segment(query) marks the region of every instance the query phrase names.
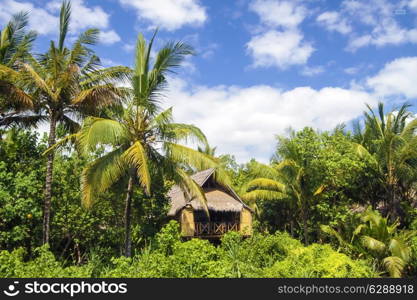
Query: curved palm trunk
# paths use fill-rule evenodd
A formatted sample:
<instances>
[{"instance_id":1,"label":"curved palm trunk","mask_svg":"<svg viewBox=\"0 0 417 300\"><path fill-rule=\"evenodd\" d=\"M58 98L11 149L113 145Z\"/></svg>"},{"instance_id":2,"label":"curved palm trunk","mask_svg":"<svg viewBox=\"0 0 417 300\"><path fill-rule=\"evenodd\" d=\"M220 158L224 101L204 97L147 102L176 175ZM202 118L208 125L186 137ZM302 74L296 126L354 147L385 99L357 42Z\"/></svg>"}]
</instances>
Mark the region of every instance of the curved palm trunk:
<instances>
[{"instance_id":1,"label":"curved palm trunk","mask_svg":"<svg viewBox=\"0 0 417 300\"><path fill-rule=\"evenodd\" d=\"M394 221L398 218L402 219L401 218L401 203L400 198L397 194L397 181L394 174L394 169L391 164L388 168L388 188L389 192L388 193L389 201L388 208L389 206L389 211L391 214L391 220Z\"/></svg>"},{"instance_id":2,"label":"curved palm trunk","mask_svg":"<svg viewBox=\"0 0 417 300\"><path fill-rule=\"evenodd\" d=\"M133 190L134 189L133 184L133 175L130 175L128 183L127 193L125 203L124 218L125 224L125 242L124 240L125 249L124 253L126 257L131 257L131 234L130 230L131 224L131 209Z\"/></svg>"},{"instance_id":3,"label":"curved palm trunk","mask_svg":"<svg viewBox=\"0 0 417 300\"><path fill-rule=\"evenodd\" d=\"M51 209L52 187L53 170L54 156L54 151L51 151L47 157L46 175L45 190L45 195L43 213L43 244L49 243L50 231L50 219ZM57 118L54 112L51 117L50 124L50 128L48 142L48 148L54 145L56 141L56 132Z\"/></svg>"}]
</instances>

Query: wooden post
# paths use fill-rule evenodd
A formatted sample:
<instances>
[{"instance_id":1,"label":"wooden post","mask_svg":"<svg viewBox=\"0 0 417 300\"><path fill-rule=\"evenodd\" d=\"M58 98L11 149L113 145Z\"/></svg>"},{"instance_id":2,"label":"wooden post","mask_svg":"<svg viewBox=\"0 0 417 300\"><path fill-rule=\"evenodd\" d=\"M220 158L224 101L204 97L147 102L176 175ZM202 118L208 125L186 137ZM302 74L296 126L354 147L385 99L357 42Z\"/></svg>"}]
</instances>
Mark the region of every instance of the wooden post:
<instances>
[{"instance_id":1,"label":"wooden post","mask_svg":"<svg viewBox=\"0 0 417 300\"><path fill-rule=\"evenodd\" d=\"M247 208L243 208L240 214L240 231L243 235L247 236L251 236L252 234L252 215L250 211Z\"/></svg>"},{"instance_id":2,"label":"wooden post","mask_svg":"<svg viewBox=\"0 0 417 300\"><path fill-rule=\"evenodd\" d=\"M193 237L195 233L195 229L194 216L192 205L188 204L182 209L180 218L181 228L181 235L184 237Z\"/></svg>"}]
</instances>

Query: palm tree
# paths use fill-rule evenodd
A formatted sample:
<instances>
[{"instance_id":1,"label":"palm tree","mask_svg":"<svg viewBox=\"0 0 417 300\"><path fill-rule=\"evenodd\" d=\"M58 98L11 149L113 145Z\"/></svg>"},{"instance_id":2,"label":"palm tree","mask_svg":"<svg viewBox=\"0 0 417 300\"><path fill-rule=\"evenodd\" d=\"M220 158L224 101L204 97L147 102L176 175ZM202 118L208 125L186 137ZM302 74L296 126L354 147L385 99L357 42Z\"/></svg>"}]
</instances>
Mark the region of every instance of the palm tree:
<instances>
[{"instance_id":1,"label":"palm tree","mask_svg":"<svg viewBox=\"0 0 417 300\"><path fill-rule=\"evenodd\" d=\"M61 123L69 132L76 132L80 127L77 120L88 115L98 114L102 108L120 101L122 93L110 82L127 76L127 68L121 67L116 67L104 69L100 67L100 61L87 46L97 44L99 31L95 29L90 29L80 34L70 49L65 46L71 15L71 7L70 2L64 0L60 13L60 25L58 42L51 41L49 49L45 54L40 55L36 58L32 56L28 57L26 62L20 63L17 70L4 65L0 65L0 77L5 81L7 85L12 86L18 95L23 98L28 99L33 103L33 108L27 112L12 116L3 120L3 126L16 123L33 125L45 120L49 121L49 129L48 146L52 147L56 141L56 126ZM49 243L53 169L54 151L49 151L47 157L45 191L43 227L43 243ZM1 85L0 90L5 86Z\"/></svg>"},{"instance_id":2,"label":"palm tree","mask_svg":"<svg viewBox=\"0 0 417 300\"><path fill-rule=\"evenodd\" d=\"M247 183L247 193L241 197L248 202L253 202L261 200L274 201L287 201L290 208L290 214L293 213L291 217L290 226L292 236L294 226L293 219L298 214L302 221L304 242L308 245L308 219L309 211L315 197L323 192L325 186L321 185L313 189L307 184L305 168L300 165L300 157L293 156L285 159L279 162L273 162L271 166L258 163L258 167L256 173L261 176Z\"/></svg>"},{"instance_id":3,"label":"palm tree","mask_svg":"<svg viewBox=\"0 0 417 300\"><path fill-rule=\"evenodd\" d=\"M322 225L320 230L336 238L342 248L351 253L355 253L359 256L366 256L371 257L376 260L378 264L386 270L391 277L401 277L405 268L410 261L411 257L411 251L410 242L411 238L417 234L417 231L407 231L403 230L398 232L397 228L400 223L397 221L389 225L388 218L384 218L377 212L368 207L362 214L360 219L362 223L357 226L354 230L345 237L328 225Z\"/></svg>"},{"instance_id":4,"label":"palm tree","mask_svg":"<svg viewBox=\"0 0 417 300\"><path fill-rule=\"evenodd\" d=\"M167 74L171 73L178 67L186 56L193 53L193 48L181 42L169 43L158 51L151 69L150 57L156 32L148 44L140 34L136 46L135 64L130 84L130 94L125 105L113 111L109 118L90 117L86 119L79 133L58 142L56 146L74 139L78 148L81 152L88 153L95 150L97 146L104 145L108 146L108 152L87 165L82 175L82 200L85 207L90 207L100 193L106 190L119 180L126 177L127 183L124 216L125 235L124 248L124 256L131 256L131 238L130 234L132 198L135 188L140 187L145 194L150 194L152 178L163 175L178 184L190 197L199 199L206 207L205 196L198 184L191 179L183 169L190 166L199 170L210 168L216 168L218 164L216 159L208 155L178 143L192 140L202 146L207 144L206 137L198 128L192 125L174 123L172 117L172 107L162 111L159 105L163 90L167 84ZM219 181L224 177L219 169L216 173Z\"/></svg>"},{"instance_id":5,"label":"palm tree","mask_svg":"<svg viewBox=\"0 0 417 300\"><path fill-rule=\"evenodd\" d=\"M0 64L10 68L17 69L19 63L25 61L31 49L33 42L36 38L36 33L33 31L28 31L26 30L28 22L28 13L24 12L19 13L14 15L5 27L0 30ZM33 107L33 104L30 98L21 95L15 90L13 85L8 84L2 80L2 76L0 74L0 126L4 123L3 120L12 117L19 111Z\"/></svg>"},{"instance_id":6,"label":"palm tree","mask_svg":"<svg viewBox=\"0 0 417 300\"><path fill-rule=\"evenodd\" d=\"M0 64L5 65L11 67L15 66L18 62L25 58L28 53L30 52L33 42L36 38L36 34L33 30L28 32L26 29L28 24L28 16L29 16L27 12L21 12L12 16L11 20L8 23L4 28L0 30Z\"/></svg>"},{"instance_id":7,"label":"palm tree","mask_svg":"<svg viewBox=\"0 0 417 300\"><path fill-rule=\"evenodd\" d=\"M399 110L395 110L385 115L383 103L379 103L378 108L378 113L376 113L368 106L369 112L364 112L365 122L365 128L362 130L357 124L355 137L357 142L357 150L360 155L369 159L372 163L374 168L379 176L380 181L383 185L387 195L385 200L391 213L392 220L402 216L400 203L401 199L407 199L407 196L417 180L417 137L415 133L417 132L417 120L408 109L410 106L406 104L402 105Z\"/></svg>"}]
</instances>

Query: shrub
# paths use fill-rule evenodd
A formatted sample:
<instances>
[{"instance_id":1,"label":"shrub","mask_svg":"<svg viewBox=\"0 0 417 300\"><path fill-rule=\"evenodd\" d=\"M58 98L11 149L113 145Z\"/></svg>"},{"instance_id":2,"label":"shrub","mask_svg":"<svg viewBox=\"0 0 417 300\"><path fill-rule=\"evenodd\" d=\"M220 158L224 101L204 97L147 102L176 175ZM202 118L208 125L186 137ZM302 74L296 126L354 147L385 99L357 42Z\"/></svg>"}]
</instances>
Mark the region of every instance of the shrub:
<instances>
[{"instance_id":1,"label":"shrub","mask_svg":"<svg viewBox=\"0 0 417 300\"><path fill-rule=\"evenodd\" d=\"M209 273L213 271L213 263L218 259L218 255L216 247L212 245L209 241L200 239L193 239L183 243L176 243L173 250L173 254L169 258L169 269L166 273L167 277L189 278L196 277L202 278L209 277L213 274Z\"/></svg>"},{"instance_id":2,"label":"shrub","mask_svg":"<svg viewBox=\"0 0 417 300\"><path fill-rule=\"evenodd\" d=\"M175 244L180 242L181 238L179 228L179 223L173 220L172 220L167 224L166 224L156 236L155 239L155 245L157 250L166 255L169 255L173 253L173 249Z\"/></svg>"},{"instance_id":3,"label":"shrub","mask_svg":"<svg viewBox=\"0 0 417 300\"><path fill-rule=\"evenodd\" d=\"M244 239L239 233L233 232L227 233L222 239L220 245L216 247L207 240L197 239L181 242L178 231L178 222L169 222L156 237L153 246L146 247L132 258L120 257L104 261L98 252L94 252L90 255L88 264L65 267L62 262L58 261L47 246L36 248L31 261L25 261L26 253L22 247L11 252L5 251L0 252L0 277L48 277L52 278L69 277L112 277L135 278L202 278L277 277L375 277L376 275L364 261L351 259L346 255L336 252L328 245L320 245L316 244L306 247L286 233L278 232L272 235L264 234L255 234L252 238ZM417 252L417 240L414 240L414 256Z\"/></svg>"},{"instance_id":4,"label":"shrub","mask_svg":"<svg viewBox=\"0 0 417 300\"><path fill-rule=\"evenodd\" d=\"M328 245L313 244L307 247L303 247L292 249L289 254L284 260L276 262L272 267L265 269L264 273L265 277L282 278L313 278L347 278L370 277L377 277L377 274L373 272L371 268L363 261L357 260L355 261L343 254L336 252Z\"/></svg>"},{"instance_id":5,"label":"shrub","mask_svg":"<svg viewBox=\"0 0 417 300\"><path fill-rule=\"evenodd\" d=\"M34 278L38 277L49 278L60 278L64 277L79 278L91 277L92 270L90 265L78 266L72 266L64 268L61 263L56 260L52 252L50 252L48 246L41 246L43 247L36 248L34 252L36 257L32 261L24 262L25 251L21 248L15 250L11 252L5 251L0 252L0 277L4 278L8 277L23 278Z\"/></svg>"}]
</instances>

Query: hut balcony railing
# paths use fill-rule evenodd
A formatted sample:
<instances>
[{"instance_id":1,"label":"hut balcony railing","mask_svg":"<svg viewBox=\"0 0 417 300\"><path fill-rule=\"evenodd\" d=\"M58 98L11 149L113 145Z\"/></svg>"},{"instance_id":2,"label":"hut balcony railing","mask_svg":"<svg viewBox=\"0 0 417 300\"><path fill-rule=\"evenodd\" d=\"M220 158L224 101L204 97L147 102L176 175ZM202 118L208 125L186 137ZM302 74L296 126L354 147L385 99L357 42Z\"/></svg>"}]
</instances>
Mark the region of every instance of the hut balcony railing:
<instances>
[{"instance_id":1,"label":"hut balcony railing","mask_svg":"<svg viewBox=\"0 0 417 300\"><path fill-rule=\"evenodd\" d=\"M220 236L224 234L229 231L239 231L240 229L240 224L237 222L195 222L195 236Z\"/></svg>"}]
</instances>

